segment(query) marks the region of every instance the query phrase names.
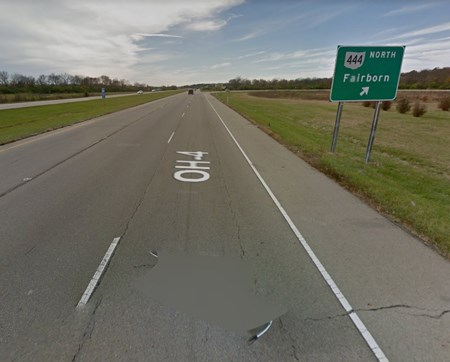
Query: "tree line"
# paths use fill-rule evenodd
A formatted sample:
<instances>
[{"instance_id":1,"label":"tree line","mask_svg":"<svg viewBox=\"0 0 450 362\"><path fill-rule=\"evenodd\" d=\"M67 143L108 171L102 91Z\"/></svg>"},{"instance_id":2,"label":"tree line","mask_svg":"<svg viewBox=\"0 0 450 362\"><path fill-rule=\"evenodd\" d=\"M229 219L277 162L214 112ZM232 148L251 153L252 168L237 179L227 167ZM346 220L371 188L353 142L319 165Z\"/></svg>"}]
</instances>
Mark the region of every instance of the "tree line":
<instances>
[{"instance_id":1,"label":"tree line","mask_svg":"<svg viewBox=\"0 0 450 362\"><path fill-rule=\"evenodd\" d=\"M445 67L443 68L435 68L431 70L423 70L418 72L414 70L410 72L401 74L400 83L399 87L403 89L450 89L450 67Z\"/></svg>"},{"instance_id":2,"label":"tree line","mask_svg":"<svg viewBox=\"0 0 450 362\"><path fill-rule=\"evenodd\" d=\"M253 90L276 89L330 89L331 85L331 78L312 78L288 80L284 79L274 79L270 80L260 79L255 79L251 80L239 77L229 80L228 84L226 85L228 89L233 90Z\"/></svg>"},{"instance_id":3,"label":"tree line","mask_svg":"<svg viewBox=\"0 0 450 362\"><path fill-rule=\"evenodd\" d=\"M138 82L132 83L125 79L111 78L107 75L103 75L99 77L91 77L76 75L72 75L65 73L58 74L52 73L47 75L43 74L37 77L28 76L18 73L14 73L10 74L6 71L0 71L0 94L35 93L43 94L52 93L79 93L100 92L102 87L106 87L109 92L122 92L142 90L149 91L157 87ZM177 86L165 86L157 88L162 90L177 89Z\"/></svg>"},{"instance_id":4,"label":"tree line","mask_svg":"<svg viewBox=\"0 0 450 362\"><path fill-rule=\"evenodd\" d=\"M294 80L278 79L267 80L263 79L254 79L252 80L240 77L235 77L222 86L231 90L253 90L276 89L331 89L332 78L309 78L303 79L299 78ZM443 68L435 68L431 70L413 71L401 74L399 88L402 89L450 89L450 66Z\"/></svg>"},{"instance_id":5,"label":"tree line","mask_svg":"<svg viewBox=\"0 0 450 362\"><path fill-rule=\"evenodd\" d=\"M10 74L5 71L0 71L0 94L34 93L39 94L64 93L80 93L99 92L101 87L106 87L109 92L122 92L142 90L147 91L157 88L146 84L137 82L132 83L125 79L111 78L105 74L99 77L89 77L64 73L60 74L53 73L36 77L14 73ZM231 90L253 90L276 89L331 89L332 78L299 78L290 80L284 79L256 79L252 80L240 77L236 77L223 84L198 84L185 87L191 87L218 90L227 88ZM399 88L404 89L450 89L450 67L436 68L431 70L413 71L401 74ZM157 87L162 90L177 89L176 86Z\"/></svg>"}]
</instances>

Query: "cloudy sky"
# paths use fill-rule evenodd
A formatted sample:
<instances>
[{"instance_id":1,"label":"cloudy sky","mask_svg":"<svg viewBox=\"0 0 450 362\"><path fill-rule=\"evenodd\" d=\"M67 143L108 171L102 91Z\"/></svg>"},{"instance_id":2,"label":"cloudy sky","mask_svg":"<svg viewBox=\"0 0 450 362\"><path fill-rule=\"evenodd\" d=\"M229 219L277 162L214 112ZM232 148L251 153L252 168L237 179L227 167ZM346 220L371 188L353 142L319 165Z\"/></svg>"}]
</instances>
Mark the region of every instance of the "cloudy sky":
<instances>
[{"instance_id":1,"label":"cloudy sky","mask_svg":"<svg viewBox=\"0 0 450 362\"><path fill-rule=\"evenodd\" d=\"M407 45L402 71L427 69L450 66L450 1L374 0L193 0L0 0L0 70L36 76L53 72L95 76L105 75L156 85L179 85L206 82L225 82L237 76L248 78L283 78L332 77L337 45Z\"/></svg>"}]
</instances>

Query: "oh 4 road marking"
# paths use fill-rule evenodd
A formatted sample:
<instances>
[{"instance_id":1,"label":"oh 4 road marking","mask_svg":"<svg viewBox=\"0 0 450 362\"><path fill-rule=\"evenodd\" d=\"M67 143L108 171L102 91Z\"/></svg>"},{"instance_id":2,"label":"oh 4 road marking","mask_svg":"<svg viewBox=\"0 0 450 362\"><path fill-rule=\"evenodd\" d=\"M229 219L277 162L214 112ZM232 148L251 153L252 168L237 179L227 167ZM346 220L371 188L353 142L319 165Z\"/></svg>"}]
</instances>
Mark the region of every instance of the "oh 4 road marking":
<instances>
[{"instance_id":1,"label":"oh 4 road marking","mask_svg":"<svg viewBox=\"0 0 450 362\"><path fill-rule=\"evenodd\" d=\"M184 182L188 182L195 183L207 181L210 177L209 171L210 169L209 164L211 163L208 161L202 161L204 156L208 154L207 152L197 151L177 151L178 154L191 157L194 160L177 160L176 163L175 169L180 169L174 173L174 178L179 181Z\"/></svg>"}]
</instances>

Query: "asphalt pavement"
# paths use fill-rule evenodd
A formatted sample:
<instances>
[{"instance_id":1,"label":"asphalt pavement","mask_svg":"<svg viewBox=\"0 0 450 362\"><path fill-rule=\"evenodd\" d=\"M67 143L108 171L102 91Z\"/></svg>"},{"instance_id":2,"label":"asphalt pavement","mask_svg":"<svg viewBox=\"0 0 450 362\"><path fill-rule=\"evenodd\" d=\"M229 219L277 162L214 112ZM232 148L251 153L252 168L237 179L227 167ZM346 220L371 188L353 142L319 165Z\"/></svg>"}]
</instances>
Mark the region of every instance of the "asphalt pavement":
<instances>
[{"instance_id":1,"label":"asphalt pavement","mask_svg":"<svg viewBox=\"0 0 450 362\"><path fill-rule=\"evenodd\" d=\"M38 106L50 105L54 104L71 103L77 102L88 101L98 99L102 99L102 96L90 96L88 97L68 98L64 99L48 100L34 101L24 102L8 103L0 104L0 110L23 108ZM112 94L114 95L107 94L106 97L111 98L136 95L134 91L133 93L117 94Z\"/></svg>"},{"instance_id":2,"label":"asphalt pavement","mask_svg":"<svg viewBox=\"0 0 450 362\"><path fill-rule=\"evenodd\" d=\"M193 96L184 93L0 147L0 327L0 360L117 361L130 360L231 361L354 361L389 360L446 361L450 353L450 263L421 242L325 177L210 95L196 92ZM245 319L260 305L227 308L228 299L240 293L219 278L213 288L199 290L198 278L210 282L215 268L226 256L239 261L248 270L248 293L281 308L266 317L274 320L270 329L251 345L246 334L228 327L226 319ZM79 303L112 241L120 240L101 279L86 304ZM166 254L182 258L157 280L168 285L151 284ZM201 260L206 260L204 267L195 269L197 279L185 260ZM225 303L211 303L210 289L221 291ZM206 318L205 309L212 309L218 318ZM230 275L241 276L231 262ZM170 298L159 298L161 286ZM185 308L188 298L199 304ZM184 286L192 281L198 293Z\"/></svg>"}]
</instances>

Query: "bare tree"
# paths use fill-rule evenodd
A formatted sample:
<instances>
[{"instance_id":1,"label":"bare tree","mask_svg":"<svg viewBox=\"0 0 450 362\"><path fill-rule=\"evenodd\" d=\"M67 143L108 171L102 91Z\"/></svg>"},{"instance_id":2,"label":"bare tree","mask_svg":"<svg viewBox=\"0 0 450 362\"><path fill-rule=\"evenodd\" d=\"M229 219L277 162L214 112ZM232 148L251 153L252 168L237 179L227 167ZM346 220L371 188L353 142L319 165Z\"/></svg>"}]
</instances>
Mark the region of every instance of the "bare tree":
<instances>
[{"instance_id":1,"label":"bare tree","mask_svg":"<svg viewBox=\"0 0 450 362\"><path fill-rule=\"evenodd\" d=\"M76 76L73 76L71 80L71 84L77 85L81 85L83 80L83 77L79 75L74 75Z\"/></svg>"},{"instance_id":2,"label":"bare tree","mask_svg":"<svg viewBox=\"0 0 450 362\"><path fill-rule=\"evenodd\" d=\"M58 85L60 81L60 76L54 73L52 73L47 77L49 85Z\"/></svg>"},{"instance_id":3,"label":"bare tree","mask_svg":"<svg viewBox=\"0 0 450 362\"><path fill-rule=\"evenodd\" d=\"M83 85L90 86L99 85L99 78L91 77L84 77L82 83Z\"/></svg>"},{"instance_id":4,"label":"bare tree","mask_svg":"<svg viewBox=\"0 0 450 362\"><path fill-rule=\"evenodd\" d=\"M13 73L10 78L10 84L14 86L21 86L24 84L24 80L22 80L26 77L24 75L17 73Z\"/></svg>"},{"instance_id":5,"label":"bare tree","mask_svg":"<svg viewBox=\"0 0 450 362\"><path fill-rule=\"evenodd\" d=\"M9 77L8 72L4 71L0 71L0 84L4 85L8 85L8 81Z\"/></svg>"},{"instance_id":6,"label":"bare tree","mask_svg":"<svg viewBox=\"0 0 450 362\"><path fill-rule=\"evenodd\" d=\"M42 74L37 78L37 80L36 81L39 86L43 86L48 84L48 80L46 75Z\"/></svg>"},{"instance_id":7,"label":"bare tree","mask_svg":"<svg viewBox=\"0 0 450 362\"><path fill-rule=\"evenodd\" d=\"M70 84L70 79L71 81L72 76L66 73L63 73L59 75L59 85L66 85Z\"/></svg>"},{"instance_id":8,"label":"bare tree","mask_svg":"<svg viewBox=\"0 0 450 362\"><path fill-rule=\"evenodd\" d=\"M111 85L111 81L110 77L109 77L106 75L102 75L101 77L100 75L100 80L102 85L107 86Z\"/></svg>"}]
</instances>

